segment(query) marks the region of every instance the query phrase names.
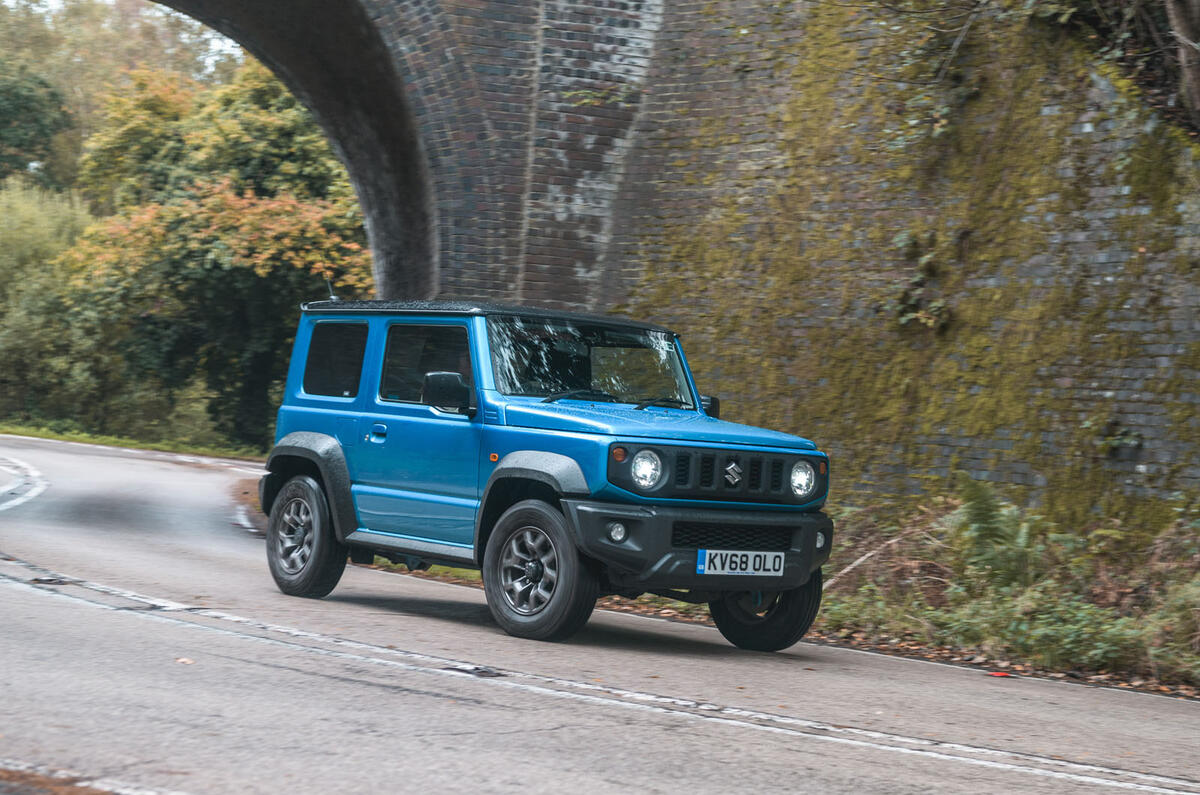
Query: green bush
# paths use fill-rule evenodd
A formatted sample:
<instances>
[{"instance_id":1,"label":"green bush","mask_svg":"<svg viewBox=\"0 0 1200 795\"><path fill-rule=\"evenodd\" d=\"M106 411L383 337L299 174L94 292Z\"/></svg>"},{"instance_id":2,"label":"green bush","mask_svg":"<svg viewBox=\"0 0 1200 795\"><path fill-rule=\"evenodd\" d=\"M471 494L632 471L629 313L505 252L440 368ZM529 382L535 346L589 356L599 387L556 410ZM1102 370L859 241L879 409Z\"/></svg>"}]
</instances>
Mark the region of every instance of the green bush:
<instances>
[{"instance_id":1,"label":"green bush","mask_svg":"<svg viewBox=\"0 0 1200 795\"><path fill-rule=\"evenodd\" d=\"M1124 528L1114 523L1070 533L1042 518L998 499L991 487L965 478L960 480L961 507L918 526L911 520L902 543L870 542L881 552L853 576L849 591L834 587L828 591L822 613L823 627L845 634L862 633L871 638L909 637L1002 659L1022 660L1047 669L1120 672L1200 685L1200 546L1197 511L1181 503L1172 524L1155 535L1144 528ZM871 526L871 518L859 512L843 518L843 540L856 539L855 523ZM861 545L846 554L858 557L862 553Z\"/></svg>"}]
</instances>

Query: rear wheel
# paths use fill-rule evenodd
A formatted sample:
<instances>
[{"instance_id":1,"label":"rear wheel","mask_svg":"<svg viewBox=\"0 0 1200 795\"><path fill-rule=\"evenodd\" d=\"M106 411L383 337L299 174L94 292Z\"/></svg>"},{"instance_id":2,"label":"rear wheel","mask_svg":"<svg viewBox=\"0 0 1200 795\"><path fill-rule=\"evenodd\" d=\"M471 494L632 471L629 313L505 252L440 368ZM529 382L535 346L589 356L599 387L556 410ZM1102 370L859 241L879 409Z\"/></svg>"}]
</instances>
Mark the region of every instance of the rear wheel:
<instances>
[{"instance_id":1,"label":"rear wheel","mask_svg":"<svg viewBox=\"0 0 1200 795\"><path fill-rule=\"evenodd\" d=\"M334 532L327 500L319 483L309 476L300 475L292 478L281 489L272 506L266 540L269 569L279 589L287 595L320 598L331 592L342 576L347 560L348 548L338 541Z\"/></svg>"},{"instance_id":2,"label":"rear wheel","mask_svg":"<svg viewBox=\"0 0 1200 795\"><path fill-rule=\"evenodd\" d=\"M744 649L762 651L776 651L792 646L802 638L815 620L822 598L822 575L819 569L812 573L808 582L799 588L781 592L769 592L753 591L728 593L709 603L711 615L722 635L734 645Z\"/></svg>"},{"instance_id":3,"label":"rear wheel","mask_svg":"<svg viewBox=\"0 0 1200 795\"><path fill-rule=\"evenodd\" d=\"M525 500L511 507L499 518L491 535L484 555L483 576L488 606L496 620L505 631L517 637L551 641L564 640L574 634L587 622L598 596L597 578L580 555L570 537L562 514L552 506L539 500Z\"/></svg>"}]
</instances>

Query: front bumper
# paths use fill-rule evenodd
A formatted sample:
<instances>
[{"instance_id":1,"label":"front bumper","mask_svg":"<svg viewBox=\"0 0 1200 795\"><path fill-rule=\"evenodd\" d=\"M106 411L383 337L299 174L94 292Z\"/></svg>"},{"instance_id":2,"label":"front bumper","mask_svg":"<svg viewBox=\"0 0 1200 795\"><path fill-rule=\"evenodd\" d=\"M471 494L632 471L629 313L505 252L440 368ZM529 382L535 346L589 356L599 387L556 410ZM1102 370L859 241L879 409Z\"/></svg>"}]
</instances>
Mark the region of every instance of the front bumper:
<instances>
[{"instance_id":1,"label":"front bumper","mask_svg":"<svg viewBox=\"0 0 1200 795\"><path fill-rule=\"evenodd\" d=\"M606 564L609 582L616 588L642 591L667 589L711 591L748 590L788 590L799 587L828 560L833 538L833 521L822 512L786 512L680 508L562 500L568 524L580 549L586 554ZM723 528L727 541L707 548L745 550L751 547L737 540L743 527L748 538L754 531L775 530L786 539L784 572L777 576L697 574L697 546L674 544L672 535L677 523L699 523ZM607 524L615 521L625 525L628 537L618 544L608 538ZM823 535L824 545L817 549L818 532Z\"/></svg>"}]
</instances>

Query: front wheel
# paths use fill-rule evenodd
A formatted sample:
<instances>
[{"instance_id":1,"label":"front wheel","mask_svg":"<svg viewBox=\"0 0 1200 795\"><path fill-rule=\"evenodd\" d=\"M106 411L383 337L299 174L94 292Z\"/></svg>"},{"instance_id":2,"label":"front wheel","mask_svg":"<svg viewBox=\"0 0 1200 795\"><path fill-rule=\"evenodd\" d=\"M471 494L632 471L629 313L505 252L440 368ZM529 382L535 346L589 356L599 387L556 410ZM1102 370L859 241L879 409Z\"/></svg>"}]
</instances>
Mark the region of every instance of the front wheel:
<instances>
[{"instance_id":1,"label":"front wheel","mask_svg":"<svg viewBox=\"0 0 1200 795\"><path fill-rule=\"evenodd\" d=\"M342 576L347 560L348 548L336 538L327 501L320 484L309 476L300 475L292 478L283 486L273 504L266 536L266 544L269 569L279 589L287 595L315 598L323 597L332 591Z\"/></svg>"},{"instance_id":2,"label":"front wheel","mask_svg":"<svg viewBox=\"0 0 1200 795\"><path fill-rule=\"evenodd\" d=\"M792 646L802 638L815 620L822 598L822 575L819 569L814 571L805 585L793 590L778 592L731 592L709 603L710 613L718 629L727 640L739 648L760 651L776 651Z\"/></svg>"},{"instance_id":3,"label":"front wheel","mask_svg":"<svg viewBox=\"0 0 1200 795\"><path fill-rule=\"evenodd\" d=\"M588 620L598 596L598 579L580 555L569 535L563 515L551 505L538 500L526 500L513 505L499 518L489 539L483 560L483 576L487 603L494 618L507 633L522 638L551 641L564 640L577 632Z\"/></svg>"}]
</instances>

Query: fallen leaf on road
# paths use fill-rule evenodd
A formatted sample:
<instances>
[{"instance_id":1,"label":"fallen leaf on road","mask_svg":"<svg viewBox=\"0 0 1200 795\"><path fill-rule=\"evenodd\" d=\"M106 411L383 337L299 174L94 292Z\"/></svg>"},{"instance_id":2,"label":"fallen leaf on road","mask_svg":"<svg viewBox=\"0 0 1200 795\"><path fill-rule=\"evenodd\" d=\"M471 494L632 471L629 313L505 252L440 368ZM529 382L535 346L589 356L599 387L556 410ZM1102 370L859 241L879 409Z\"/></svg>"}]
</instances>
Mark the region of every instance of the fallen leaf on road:
<instances>
[{"instance_id":1,"label":"fallen leaf on road","mask_svg":"<svg viewBox=\"0 0 1200 795\"><path fill-rule=\"evenodd\" d=\"M987 676L998 677L1007 677L1012 678L1013 674L1001 671L988 672Z\"/></svg>"}]
</instances>

